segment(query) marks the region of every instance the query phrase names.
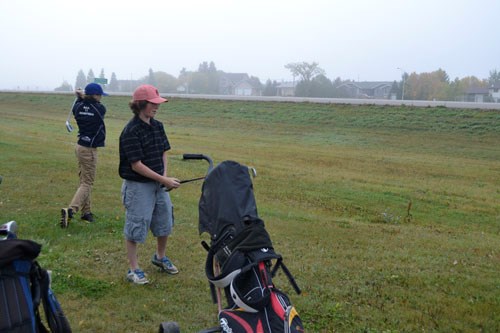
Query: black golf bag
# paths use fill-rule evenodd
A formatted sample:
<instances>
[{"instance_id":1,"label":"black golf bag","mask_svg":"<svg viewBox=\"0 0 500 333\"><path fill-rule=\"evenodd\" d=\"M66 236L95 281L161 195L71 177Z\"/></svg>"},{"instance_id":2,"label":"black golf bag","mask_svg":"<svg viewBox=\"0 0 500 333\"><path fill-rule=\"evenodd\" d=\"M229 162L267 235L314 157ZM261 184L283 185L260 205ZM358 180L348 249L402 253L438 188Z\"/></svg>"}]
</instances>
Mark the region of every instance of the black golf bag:
<instances>
[{"instance_id":1,"label":"black golf bag","mask_svg":"<svg viewBox=\"0 0 500 333\"><path fill-rule=\"evenodd\" d=\"M275 252L269 235L265 228L264 222L258 215L249 168L233 161L224 161L208 173L203 184L201 197L199 203L199 234L206 232L210 235L210 244L202 242L208 252L206 263L206 274L209 281L213 298L219 305L219 314L220 332L243 332L275 333L280 332L304 332L301 320L288 296L274 285L273 279L280 268L283 271L298 295L300 290L291 274L283 262L282 256ZM222 292L224 293L227 305L222 309Z\"/></svg>"},{"instance_id":2,"label":"black golf bag","mask_svg":"<svg viewBox=\"0 0 500 333\"><path fill-rule=\"evenodd\" d=\"M7 233L7 239L0 241L0 332L25 333L51 332L56 333L72 332L70 326L55 296L50 287L50 274L40 266L36 260L41 250L41 245L33 241L16 239L14 233ZM45 319L49 329L46 328L41 319L39 311L40 304L42 304L45 311Z\"/></svg>"}]
</instances>

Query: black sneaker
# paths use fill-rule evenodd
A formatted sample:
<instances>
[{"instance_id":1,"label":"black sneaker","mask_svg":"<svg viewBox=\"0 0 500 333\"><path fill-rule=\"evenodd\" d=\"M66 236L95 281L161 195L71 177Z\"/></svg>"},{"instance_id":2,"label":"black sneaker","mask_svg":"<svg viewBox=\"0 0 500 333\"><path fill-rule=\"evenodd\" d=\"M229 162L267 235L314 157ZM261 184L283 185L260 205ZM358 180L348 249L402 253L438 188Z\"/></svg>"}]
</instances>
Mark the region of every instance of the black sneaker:
<instances>
[{"instance_id":1,"label":"black sneaker","mask_svg":"<svg viewBox=\"0 0 500 333\"><path fill-rule=\"evenodd\" d=\"M62 209L61 210L61 215L60 224L61 228L67 228L73 216L73 212L72 208L64 208Z\"/></svg>"},{"instance_id":2,"label":"black sneaker","mask_svg":"<svg viewBox=\"0 0 500 333\"><path fill-rule=\"evenodd\" d=\"M81 220L82 220L89 223L93 223L95 220L94 215L90 212L86 213L85 213L81 216Z\"/></svg>"}]
</instances>

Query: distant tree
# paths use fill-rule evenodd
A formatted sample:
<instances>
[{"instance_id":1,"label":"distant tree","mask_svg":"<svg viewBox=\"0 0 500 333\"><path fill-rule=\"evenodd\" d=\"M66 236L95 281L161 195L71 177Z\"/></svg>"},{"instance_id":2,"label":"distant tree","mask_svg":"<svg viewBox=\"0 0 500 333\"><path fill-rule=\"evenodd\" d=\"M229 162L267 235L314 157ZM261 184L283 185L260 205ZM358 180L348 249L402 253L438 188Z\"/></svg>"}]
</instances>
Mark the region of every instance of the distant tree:
<instances>
[{"instance_id":1,"label":"distant tree","mask_svg":"<svg viewBox=\"0 0 500 333\"><path fill-rule=\"evenodd\" d=\"M103 70L102 68L100 73L99 78L104 79L105 79L105 77L104 68Z\"/></svg>"},{"instance_id":2,"label":"distant tree","mask_svg":"<svg viewBox=\"0 0 500 333\"><path fill-rule=\"evenodd\" d=\"M457 101L461 101L465 100L465 94L469 89L474 88L485 88L489 85L487 79L481 80L474 76L469 76L461 79L457 77L454 81L450 82L448 90L448 100Z\"/></svg>"},{"instance_id":3,"label":"distant tree","mask_svg":"<svg viewBox=\"0 0 500 333\"><path fill-rule=\"evenodd\" d=\"M295 96L300 97L311 97L311 87L312 85L310 81L309 82L307 81L302 80L296 85L295 90Z\"/></svg>"},{"instance_id":4,"label":"distant tree","mask_svg":"<svg viewBox=\"0 0 500 333\"><path fill-rule=\"evenodd\" d=\"M397 95L397 99L408 99L409 94L408 93L408 82L409 74L405 72L403 72L402 75L401 80L399 83L399 87Z\"/></svg>"},{"instance_id":5,"label":"distant tree","mask_svg":"<svg viewBox=\"0 0 500 333\"><path fill-rule=\"evenodd\" d=\"M180 72L179 74L179 78L184 77L182 76L187 76L187 71L185 67L183 67Z\"/></svg>"},{"instance_id":6,"label":"distant tree","mask_svg":"<svg viewBox=\"0 0 500 333\"><path fill-rule=\"evenodd\" d=\"M155 86L157 87L159 92L165 93L172 92L176 92L176 89L178 85L178 80L173 76L164 72L160 71L153 73L154 79L155 83L156 82Z\"/></svg>"},{"instance_id":7,"label":"distant tree","mask_svg":"<svg viewBox=\"0 0 500 333\"><path fill-rule=\"evenodd\" d=\"M205 61L199 65L198 72L203 73L205 73L209 71L209 66L207 62Z\"/></svg>"},{"instance_id":8,"label":"distant tree","mask_svg":"<svg viewBox=\"0 0 500 333\"><path fill-rule=\"evenodd\" d=\"M278 84L277 81L271 81L269 78L266 82L265 86L262 93L263 96L276 96L277 94L277 88Z\"/></svg>"},{"instance_id":9,"label":"distant tree","mask_svg":"<svg viewBox=\"0 0 500 333\"><path fill-rule=\"evenodd\" d=\"M437 79L439 82L444 83L449 83L449 76L446 72L446 71L440 68L438 70L432 73Z\"/></svg>"},{"instance_id":10,"label":"distant tree","mask_svg":"<svg viewBox=\"0 0 500 333\"><path fill-rule=\"evenodd\" d=\"M112 72L110 80L108 87L109 92L110 91L117 92L119 88L118 81L115 73L113 72Z\"/></svg>"},{"instance_id":11,"label":"distant tree","mask_svg":"<svg viewBox=\"0 0 500 333\"><path fill-rule=\"evenodd\" d=\"M303 80L298 83L296 87L295 95L299 97L320 97L325 98L334 96L334 88L332 83L324 74L320 74L308 81Z\"/></svg>"},{"instance_id":12,"label":"distant tree","mask_svg":"<svg viewBox=\"0 0 500 333\"><path fill-rule=\"evenodd\" d=\"M260 92L262 91L262 83L261 83L259 78L254 76L250 76L249 80L248 81L251 85L254 88Z\"/></svg>"},{"instance_id":13,"label":"distant tree","mask_svg":"<svg viewBox=\"0 0 500 333\"><path fill-rule=\"evenodd\" d=\"M399 85L397 81L394 81L391 87L391 89L389 93L390 96L396 96L397 99L401 99L399 98L398 97L401 93L400 85Z\"/></svg>"},{"instance_id":14,"label":"distant tree","mask_svg":"<svg viewBox=\"0 0 500 333\"><path fill-rule=\"evenodd\" d=\"M498 84L500 84L500 72L499 72L495 69L491 71L490 70L489 75L490 73L488 81L489 85Z\"/></svg>"},{"instance_id":15,"label":"distant tree","mask_svg":"<svg viewBox=\"0 0 500 333\"><path fill-rule=\"evenodd\" d=\"M183 67L180 72L178 78L179 85L184 87L185 90L182 91L185 93L189 93L190 83L190 79L191 75L190 72L187 71L185 67Z\"/></svg>"},{"instance_id":16,"label":"distant tree","mask_svg":"<svg viewBox=\"0 0 500 333\"><path fill-rule=\"evenodd\" d=\"M208 69L206 75L208 76L207 80L208 86L207 93L210 94L215 94L218 92L219 88L219 74L216 67L214 62L212 61L208 64Z\"/></svg>"},{"instance_id":17,"label":"distant tree","mask_svg":"<svg viewBox=\"0 0 500 333\"><path fill-rule=\"evenodd\" d=\"M86 86L87 82L84 72L80 68L80 71L79 71L76 79L75 86L76 89L81 88L83 89Z\"/></svg>"},{"instance_id":18,"label":"distant tree","mask_svg":"<svg viewBox=\"0 0 500 333\"><path fill-rule=\"evenodd\" d=\"M324 75L320 74L316 76L311 80L310 91L309 97L315 97L330 98L334 96L334 91L332 82Z\"/></svg>"},{"instance_id":19,"label":"distant tree","mask_svg":"<svg viewBox=\"0 0 500 333\"><path fill-rule=\"evenodd\" d=\"M341 78L339 77L336 78L336 79L332 81L333 89L333 97L338 98L344 97L342 95L343 92L339 87L343 82Z\"/></svg>"},{"instance_id":20,"label":"distant tree","mask_svg":"<svg viewBox=\"0 0 500 333\"><path fill-rule=\"evenodd\" d=\"M210 91L209 86L209 79L206 73L201 72L197 71L199 72L192 72L189 77L189 90L191 93L202 94L208 93Z\"/></svg>"},{"instance_id":21,"label":"distant tree","mask_svg":"<svg viewBox=\"0 0 500 333\"><path fill-rule=\"evenodd\" d=\"M446 72L439 68L437 71L426 73L416 74L418 73L412 73L405 82L408 84L405 87L405 99L424 100L447 100L449 93L449 78Z\"/></svg>"},{"instance_id":22,"label":"distant tree","mask_svg":"<svg viewBox=\"0 0 500 333\"><path fill-rule=\"evenodd\" d=\"M54 89L54 91L63 92L69 92L73 90L72 86L66 81L62 81L64 82L58 87Z\"/></svg>"},{"instance_id":23,"label":"distant tree","mask_svg":"<svg viewBox=\"0 0 500 333\"><path fill-rule=\"evenodd\" d=\"M286 69L290 70L294 78L299 77L301 81L309 82L317 75L325 75L325 71L319 67L318 68L318 63L314 62L310 64L306 62L302 62L298 63L290 63L284 66Z\"/></svg>"},{"instance_id":24,"label":"distant tree","mask_svg":"<svg viewBox=\"0 0 500 333\"><path fill-rule=\"evenodd\" d=\"M474 76L468 76L458 80L459 81L461 86L465 88L487 88L490 81L485 79L481 80L478 78ZM456 77L455 82L459 79Z\"/></svg>"},{"instance_id":25,"label":"distant tree","mask_svg":"<svg viewBox=\"0 0 500 333\"><path fill-rule=\"evenodd\" d=\"M212 60L209 64L208 71L211 72L217 72L217 69L214 62Z\"/></svg>"},{"instance_id":26,"label":"distant tree","mask_svg":"<svg viewBox=\"0 0 500 333\"><path fill-rule=\"evenodd\" d=\"M213 61L209 63L205 61L200 63L198 67L198 71L194 72L188 72L184 67L181 71L179 78L179 83L184 85L188 88L187 92L191 93L202 94L215 94L218 92L219 84L219 73Z\"/></svg>"},{"instance_id":27,"label":"distant tree","mask_svg":"<svg viewBox=\"0 0 500 333\"><path fill-rule=\"evenodd\" d=\"M147 83L151 85L156 86L157 84L155 78L155 74L151 68L149 70L149 74L147 79Z\"/></svg>"},{"instance_id":28,"label":"distant tree","mask_svg":"<svg viewBox=\"0 0 500 333\"><path fill-rule=\"evenodd\" d=\"M95 76L92 69L90 69L87 75L86 82L87 84L90 83L94 82L95 78Z\"/></svg>"}]
</instances>

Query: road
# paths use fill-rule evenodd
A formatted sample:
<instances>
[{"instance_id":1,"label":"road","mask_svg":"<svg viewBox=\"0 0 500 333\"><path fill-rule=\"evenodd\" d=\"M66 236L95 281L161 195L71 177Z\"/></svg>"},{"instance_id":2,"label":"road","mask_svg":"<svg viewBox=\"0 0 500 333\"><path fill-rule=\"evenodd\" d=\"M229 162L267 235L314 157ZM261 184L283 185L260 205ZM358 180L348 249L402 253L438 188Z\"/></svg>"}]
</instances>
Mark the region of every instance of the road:
<instances>
[{"instance_id":1,"label":"road","mask_svg":"<svg viewBox=\"0 0 500 333\"><path fill-rule=\"evenodd\" d=\"M381 105L400 106L402 105L420 107L441 107L465 109L500 110L500 103L485 103L467 102L443 101L400 100L372 99L329 98L288 97L272 96L247 96L225 95L186 94L171 94L163 93L160 95L167 97L194 99L223 100L248 101L288 102L299 103L304 102L326 104L340 104L363 105ZM24 91L0 90L0 92L16 93L70 94L67 92L41 91ZM116 93L110 92L110 95L121 96L131 96L133 93Z\"/></svg>"}]
</instances>

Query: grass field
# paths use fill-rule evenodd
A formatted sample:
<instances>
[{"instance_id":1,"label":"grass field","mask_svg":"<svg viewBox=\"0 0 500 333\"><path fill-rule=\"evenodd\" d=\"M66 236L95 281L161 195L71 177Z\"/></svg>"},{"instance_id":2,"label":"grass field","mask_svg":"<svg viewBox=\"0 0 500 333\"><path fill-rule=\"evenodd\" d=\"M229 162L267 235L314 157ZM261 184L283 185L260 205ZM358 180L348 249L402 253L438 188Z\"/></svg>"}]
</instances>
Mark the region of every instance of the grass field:
<instances>
[{"instance_id":1,"label":"grass field","mask_svg":"<svg viewBox=\"0 0 500 333\"><path fill-rule=\"evenodd\" d=\"M182 179L204 175L205 163L182 161L182 153L205 153L216 161L233 160L255 167L258 173L254 186L259 213L271 235L275 247L304 291L297 296L282 273L276 277L275 284L289 295L300 314L308 332L500 332L500 111L488 111L433 108L394 107L172 99L160 109L157 118L164 122L172 147L169 165L170 175ZM198 205L201 183L186 184L170 193L175 207L176 225L168 245L168 254L181 271L177 276L162 275L148 263L156 245L152 236L139 249L140 262L152 281L148 286L134 286L125 281L127 262L122 232L124 213L120 200L121 180L118 175L118 136L131 115L126 97L105 97L104 102L107 107L107 146L99 151L98 174L93 193L93 207L99 221L92 226L76 220L64 231L58 225L60 207L68 205L77 186L77 167L74 153L75 133L67 134L64 123L74 97L67 95L0 93L0 173L4 178L0 188L0 221L16 220L19 225L19 237L36 240L44 246L38 261L53 272L53 288L76 332L155 332L160 322L170 320L179 322L183 332L193 332L216 325L217 307L212 304L204 271L205 252L199 242L208 237L198 235Z\"/></svg>"}]
</instances>

